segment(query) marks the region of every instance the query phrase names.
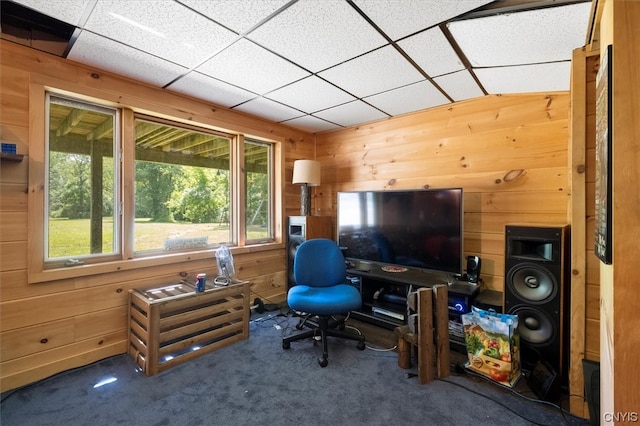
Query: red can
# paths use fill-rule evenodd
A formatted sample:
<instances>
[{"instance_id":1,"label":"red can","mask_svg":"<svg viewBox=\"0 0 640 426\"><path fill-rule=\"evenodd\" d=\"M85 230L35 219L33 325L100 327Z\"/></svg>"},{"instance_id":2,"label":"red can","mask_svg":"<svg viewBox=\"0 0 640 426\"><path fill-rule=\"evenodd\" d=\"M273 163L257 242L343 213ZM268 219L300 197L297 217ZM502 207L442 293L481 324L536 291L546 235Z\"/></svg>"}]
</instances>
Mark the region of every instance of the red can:
<instances>
[{"instance_id":1,"label":"red can","mask_svg":"<svg viewBox=\"0 0 640 426\"><path fill-rule=\"evenodd\" d=\"M202 273L196 275L196 277L195 292L200 293L200 292L204 292L206 287L206 274Z\"/></svg>"}]
</instances>

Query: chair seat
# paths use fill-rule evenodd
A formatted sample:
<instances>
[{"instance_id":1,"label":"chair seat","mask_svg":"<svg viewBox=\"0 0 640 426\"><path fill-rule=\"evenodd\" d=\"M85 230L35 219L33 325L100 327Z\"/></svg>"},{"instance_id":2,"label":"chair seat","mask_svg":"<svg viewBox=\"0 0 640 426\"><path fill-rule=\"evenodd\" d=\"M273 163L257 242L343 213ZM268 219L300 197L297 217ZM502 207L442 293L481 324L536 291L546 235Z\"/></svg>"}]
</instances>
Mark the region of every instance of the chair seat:
<instances>
[{"instance_id":1,"label":"chair seat","mask_svg":"<svg viewBox=\"0 0 640 426\"><path fill-rule=\"evenodd\" d=\"M361 295L355 287L347 284L339 284L339 285L328 287L312 287L305 285L296 285L289 290L287 302L290 308L295 310L318 315L331 315L337 313L345 313L361 308Z\"/></svg>"}]
</instances>

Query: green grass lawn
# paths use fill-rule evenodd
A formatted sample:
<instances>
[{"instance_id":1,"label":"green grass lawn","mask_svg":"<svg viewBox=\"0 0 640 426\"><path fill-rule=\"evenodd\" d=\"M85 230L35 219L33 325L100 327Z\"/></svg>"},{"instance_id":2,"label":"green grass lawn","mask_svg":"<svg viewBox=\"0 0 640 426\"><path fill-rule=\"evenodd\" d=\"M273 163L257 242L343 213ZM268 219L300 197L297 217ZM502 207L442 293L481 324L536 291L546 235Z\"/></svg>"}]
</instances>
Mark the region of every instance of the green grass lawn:
<instances>
[{"instance_id":1,"label":"green grass lawn","mask_svg":"<svg viewBox=\"0 0 640 426\"><path fill-rule=\"evenodd\" d=\"M135 225L135 241L134 251L143 251L163 249L165 239L207 237L209 245L229 241L229 223L215 224L169 223L158 223L152 222L148 219L137 219ZM89 254L90 250L90 221L86 219L49 219L49 257L58 257L79 256ZM103 242L102 249L105 254L114 252L113 244L114 240L113 224L112 220L103 220ZM265 229L257 227L249 231L248 238L257 238L264 237Z\"/></svg>"}]
</instances>

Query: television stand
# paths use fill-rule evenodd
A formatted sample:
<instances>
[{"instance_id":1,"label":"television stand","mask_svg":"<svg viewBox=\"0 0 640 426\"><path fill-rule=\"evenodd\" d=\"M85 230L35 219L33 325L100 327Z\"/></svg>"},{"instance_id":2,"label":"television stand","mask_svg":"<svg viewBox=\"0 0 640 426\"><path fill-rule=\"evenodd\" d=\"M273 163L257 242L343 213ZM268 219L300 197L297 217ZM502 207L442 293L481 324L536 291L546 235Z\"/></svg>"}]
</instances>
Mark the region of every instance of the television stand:
<instances>
[{"instance_id":1,"label":"television stand","mask_svg":"<svg viewBox=\"0 0 640 426\"><path fill-rule=\"evenodd\" d=\"M408 324L408 312L406 300L409 293L424 287L432 287L439 284L448 284L449 338L451 349L466 354L466 346L461 321L461 315L471 311L471 307L482 290L482 280L477 284L459 280L452 281L446 274L430 273L421 270L409 269L404 272L385 272L382 267L374 264L367 264L368 270L355 269L351 268L347 270L348 279L360 292L362 299L362 305L360 309L351 313L353 318L390 330Z\"/></svg>"},{"instance_id":2,"label":"television stand","mask_svg":"<svg viewBox=\"0 0 640 426\"><path fill-rule=\"evenodd\" d=\"M446 284L446 278L439 277L419 270L411 269L401 272L386 272L381 266L367 263L365 267L360 267L347 270L348 279L360 292L362 299L362 306L360 310L352 312L352 316L357 319L392 330L407 323L407 297L410 292L422 287L431 287L437 284Z\"/></svg>"}]
</instances>

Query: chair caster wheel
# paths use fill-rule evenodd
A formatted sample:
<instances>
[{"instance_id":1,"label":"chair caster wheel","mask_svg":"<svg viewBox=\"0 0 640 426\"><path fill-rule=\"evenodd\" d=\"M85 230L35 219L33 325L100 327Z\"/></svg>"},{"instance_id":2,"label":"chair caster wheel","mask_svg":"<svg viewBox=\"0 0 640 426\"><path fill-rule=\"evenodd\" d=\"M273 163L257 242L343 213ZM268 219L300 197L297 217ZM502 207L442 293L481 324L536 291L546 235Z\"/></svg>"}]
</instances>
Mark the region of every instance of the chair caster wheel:
<instances>
[{"instance_id":1,"label":"chair caster wheel","mask_svg":"<svg viewBox=\"0 0 640 426\"><path fill-rule=\"evenodd\" d=\"M325 358L319 358L318 360L319 366L323 368L327 366L328 364L328 360Z\"/></svg>"},{"instance_id":2,"label":"chair caster wheel","mask_svg":"<svg viewBox=\"0 0 640 426\"><path fill-rule=\"evenodd\" d=\"M295 328L298 330L302 330L303 328L303 324L301 323L297 323L299 324L296 324Z\"/></svg>"},{"instance_id":3,"label":"chair caster wheel","mask_svg":"<svg viewBox=\"0 0 640 426\"><path fill-rule=\"evenodd\" d=\"M364 350L366 347L365 343L363 342L358 342L357 347L360 350Z\"/></svg>"},{"instance_id":4,"label":"chair caster wheel","mask_svg":"<svg viewBox=\"0 0 640 426\"><path fill-rule=\"evenodd\" d=\"M282 344L282 348L286 350L290 349L290 342L283 342Z\"/></svg>"}]
</instances>

